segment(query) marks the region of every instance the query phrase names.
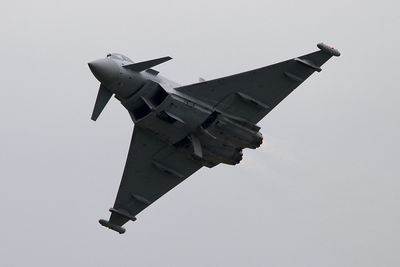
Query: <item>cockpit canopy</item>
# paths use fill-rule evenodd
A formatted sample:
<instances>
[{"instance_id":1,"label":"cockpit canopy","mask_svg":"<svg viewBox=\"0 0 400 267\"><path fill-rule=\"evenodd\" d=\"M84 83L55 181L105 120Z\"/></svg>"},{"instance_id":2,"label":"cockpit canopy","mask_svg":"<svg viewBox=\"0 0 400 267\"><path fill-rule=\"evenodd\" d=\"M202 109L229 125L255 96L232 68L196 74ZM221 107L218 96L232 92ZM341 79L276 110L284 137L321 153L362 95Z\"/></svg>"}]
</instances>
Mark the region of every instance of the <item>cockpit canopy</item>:
<instances>
[{"instance_id":1,"label":"cockpit canopy","mask_svg":"<svg viewBox=\"0 0 400 267\"><path fill-rule=\"evenodd\" d=\"M106 57L122 61L125 61L133 63L133 61L127 57L121 54L115 53L110 53L106 55L108 56Z\"/></svg>"}]
</instances>

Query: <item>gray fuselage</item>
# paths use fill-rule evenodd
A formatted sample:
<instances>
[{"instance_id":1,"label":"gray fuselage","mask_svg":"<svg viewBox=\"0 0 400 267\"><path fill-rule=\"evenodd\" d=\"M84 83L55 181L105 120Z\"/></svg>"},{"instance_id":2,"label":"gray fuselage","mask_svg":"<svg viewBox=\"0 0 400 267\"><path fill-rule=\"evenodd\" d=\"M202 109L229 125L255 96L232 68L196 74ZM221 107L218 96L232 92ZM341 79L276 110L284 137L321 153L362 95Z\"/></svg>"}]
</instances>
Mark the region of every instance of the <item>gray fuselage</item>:
<instances>
[{"instance_id":1,"label":"gray fuselage","mask_svg":"<svg viewBox=\"0 0 400 267\"><path fill-rule=\"evenodd\" d=\"M163 140L167 141L175 146L189 146L193 148L192 156L201 161L205 166L212 167L220 163L235 165L241 161L243 148L258 148L262 142L262 136L259 131L259 127L239 118L224 114L198 99L194 99L175 90L179 85L161 76L155 70L138 72L122 67L126 64L132 63L129 59L121 55L113 54L106 58L92 62L90 66L93 73L106 89L111 91L115 96L128 111L136 126L150 131Z\"/></svg>"}]
</instances>

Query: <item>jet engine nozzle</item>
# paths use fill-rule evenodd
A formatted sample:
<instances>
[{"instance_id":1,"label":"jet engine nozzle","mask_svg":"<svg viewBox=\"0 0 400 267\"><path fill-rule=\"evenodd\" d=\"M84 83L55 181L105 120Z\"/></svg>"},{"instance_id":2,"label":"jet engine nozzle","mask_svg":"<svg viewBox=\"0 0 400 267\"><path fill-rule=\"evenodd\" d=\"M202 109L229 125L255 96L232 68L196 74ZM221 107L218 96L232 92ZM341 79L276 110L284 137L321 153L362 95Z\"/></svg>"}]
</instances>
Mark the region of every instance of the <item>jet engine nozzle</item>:
<instances>
[{"instance_id":1,"label":"jet engine nozzle","mask_svg":"<svg viewBox=\"0 0 400 267\"><path fill-rule=\"evenodd\" d=\"M119 75L119 67L114 61L107 58L105 59L99 59L88 63L88 65L91 71L98 81L103 84L106 85L110 84L117 79L118 79Z\"/></svg>"}]
</instances>

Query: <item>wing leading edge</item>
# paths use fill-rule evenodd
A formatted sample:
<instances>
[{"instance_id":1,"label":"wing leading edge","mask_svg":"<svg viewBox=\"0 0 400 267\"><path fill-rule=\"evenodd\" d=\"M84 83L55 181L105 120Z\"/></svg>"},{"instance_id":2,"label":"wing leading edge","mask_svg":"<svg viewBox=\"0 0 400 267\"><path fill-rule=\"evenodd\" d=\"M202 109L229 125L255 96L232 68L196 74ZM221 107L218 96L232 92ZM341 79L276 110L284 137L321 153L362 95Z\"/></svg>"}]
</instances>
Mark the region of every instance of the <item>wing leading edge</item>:
<instances>
[{"instance_id":1,"label":"wing leading edge","mask_svg":"<svg viewBox=\"0 0 400 267\"><path fill-rule=\"evenodd\" d=\"M191 155L190 147L185 144L171 145L155 136L151 132L136 126L135 127L123 175L114 206L110 209L111 215L109 221L103 220L98 221L103 225L122 234L126 230L121 226L130 220L136 220L135 216L163 195L176 186L192 174L202 167L201 163L193 159Z\"/></svg>"},{"instance_id":2,"label":"wing leading edge","mask_svg":"<svg viewBox=\"0 0 400 267\"><path fill-rule=\"evenodd\" d=\"M176 88L176 90L188 96L201 101L224 113L247 120L253 123L257 123L296 88L316 71L321 71L321 66L333 56L340 56L339 51L324 44L318 44L319 51L308 54L272 65L226 77L221 78Z\"/></svg>"}]
</instances>

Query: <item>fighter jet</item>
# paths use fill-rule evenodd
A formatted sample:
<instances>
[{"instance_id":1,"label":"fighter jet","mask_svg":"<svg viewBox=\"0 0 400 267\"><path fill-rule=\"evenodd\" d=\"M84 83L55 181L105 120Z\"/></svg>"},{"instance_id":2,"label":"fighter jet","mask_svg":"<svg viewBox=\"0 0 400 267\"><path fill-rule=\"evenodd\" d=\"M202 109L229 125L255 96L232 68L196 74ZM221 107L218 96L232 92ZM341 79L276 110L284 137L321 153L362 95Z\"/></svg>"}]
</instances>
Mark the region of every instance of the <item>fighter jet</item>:
<instances>
[{"instance_id":1,"label":"fighter jet","mask_svg":"<svg viewBox=\"0 0 400 267\"><path fill-rule=\"evenodd\" d=\"M166 57L135 63L124 55L113 53L104 58L87 63L100 85L91 120L96 120L113 94L127 110L134 124L134 128L126 163L114 206L109 209L111 215L109 220L99 220L100 224L121 234L126 231L122 226L129 221L136 221L135 216L195 172L204 166L211 168L221 163L235 165L241 162L244 148L255 149L261 145L263 138L257 123L315 71L320 72L323 64L333 56L340 56L340 51L319 42L317 51L272 65L225 77L207 81L201 78L198 83L182 86L161 76L153 67L172 59Z\"/></svg>"}]
</instances>

